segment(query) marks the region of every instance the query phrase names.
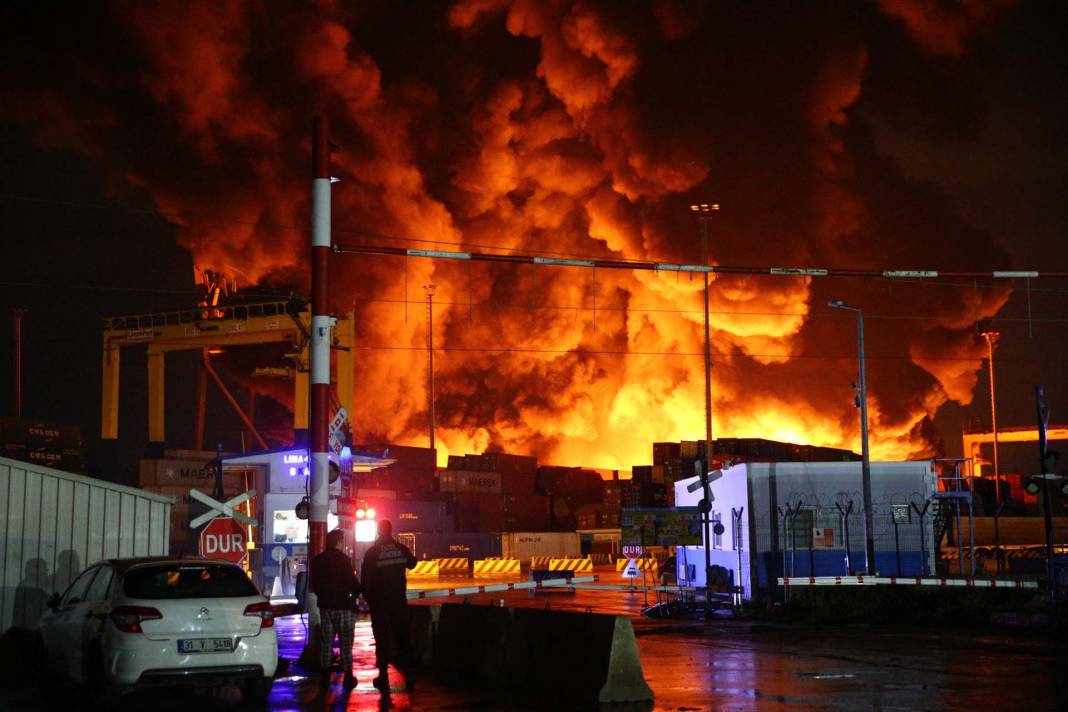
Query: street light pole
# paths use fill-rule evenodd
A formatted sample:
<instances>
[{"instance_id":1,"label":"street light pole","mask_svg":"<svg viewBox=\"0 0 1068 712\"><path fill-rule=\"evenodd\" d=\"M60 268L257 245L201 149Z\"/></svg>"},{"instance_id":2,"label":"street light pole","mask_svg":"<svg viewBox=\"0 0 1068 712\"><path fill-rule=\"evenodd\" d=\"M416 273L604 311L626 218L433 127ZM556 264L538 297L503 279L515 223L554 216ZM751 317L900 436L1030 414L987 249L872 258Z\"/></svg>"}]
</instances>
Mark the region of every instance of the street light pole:
<instances>
[{"instance_id":1,"label":"street light pole","mask_svg":"<svg viewBox=\"0 0 1068 712\"><path fill-rule=\"evenodd\" d=\"M428 321L427 334L428 370L427 381L428 387L429 448L435 450L435 410L433 350L433 298L436 288L435 284L428 284L423 286L427 297L427 309Z\"/></svg>"},{"instance_id":2,"label":"street light pole","mask_svg":"<svg viewBox=\"0 0 1068 712\"><path fill-rule=\"evenodd\" d=\"M868 575L875 575L875 553L871 485L870 459L868 429L865 353L863 319L863 314L861 308L844 304L840 299L827 302L829 307L856 312L857 318L859 376L859 387L858 404L860 409L862 460L862 492L865 514L865 531L867 571Z\"/></svg>"},{"instance_id":3,"label":"street light pole","mask_svg":"<svg viewBox=\"0 0 1068 712\"><path fill-rule=\"evenodd\" d=\"M710 462L712 434L711 413L711 362L709 305L710 301L709 284L709 271L703 271L704 328L705 384L705 412L706 456L706 468ZM707 224L712 212L719 212L720 205L712 202L690 205L691 211L699 215L702 232L702 265L708 266L708 229Z\"/></svg>"},{"instance_id":4,"label":"street light pole","mask_svg":"<svg viewBox=\"0 0 1068 712\"><path fill-rule=\"evenodd\" d=\"M701 518L703 536L705 567L705 593L704 610L706 620L711 618L712 610L710 577L711 573L710 540L711 493L708 483L708 471L710 467L712 450L711 397L711 358L710 335L709 286L709 272L705 269L703 276L705 391L705 455L702 471L697 473L703 486L703 496ZM719 205L715 203L702 203L689 206L691 210L699 216L702 235L702 265L708 267L708 220L712 213L719 211Z\"/></svg>"},{"instance_id":5,"label":"street light pole","mask_svg":"<svg viewBox=\"0 0 1068 712\"><path fill-rule=\"evenodd\" d=\"M993 349L1000 336L999 332L983 332L982 335L987 341L990 390L993 443L993 463L995 478L995 509L1000 508L1001 501L998 435L996 412L995 375L993 357Z\"/></svg>"},{"instance_id":6,"label":"street light pole","mask_svg":"<svg viewBox=\"0 0 1068 712\"><path fill-rule=\"evenodd\" d=\"M14 351L14 371L15 418L22 418L22 321L25 315L29 312L29 308L15 307L13 311ZM706 320L707 318L707 306L706 308Z\"/></svg>"}]
</instances>

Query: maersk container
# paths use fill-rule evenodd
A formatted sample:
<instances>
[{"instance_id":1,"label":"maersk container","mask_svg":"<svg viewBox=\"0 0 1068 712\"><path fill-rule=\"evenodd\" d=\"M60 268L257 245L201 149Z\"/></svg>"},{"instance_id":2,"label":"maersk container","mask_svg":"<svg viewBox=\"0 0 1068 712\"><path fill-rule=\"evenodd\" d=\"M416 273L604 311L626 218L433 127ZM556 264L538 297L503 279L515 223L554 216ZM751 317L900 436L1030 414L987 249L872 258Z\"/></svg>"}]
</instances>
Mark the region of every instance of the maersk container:
<instances>
[{"instance_id":1,"label":"maersk container","mask_svg":"<svg viewBox=\"0 0 1068 712\"><path fill-rule=\"evenodd\" d=\"M414 538L413 552L418 559L453 558L483 559L489 557L500 557L502 553L501 543L502 535L495 533L472 532L468 533L446 532L442 533L417 533L399 536L398 539L411 546Z\"/></svg>"},{"instance_id":2,"label":"maersk container","mask_svg":"<svg viewBox=\"0 0 1068 712\"><path fill-rule=\"evenodd\" d=\"M44 610L46 602L53 593L63 592L74 578L88 565L105 558L167 555L170 536L170 517L173 498L21 461L0 458L0 618L0 632L12 626L33 626Z\"/></svg>"},{"instance_id":3,"label":"maersk container","mask_svg":"<svg viewBox=\"0 0 1068 712\"><path fill-rule=\"evenodd\" d=\"M513 558L529 563L530 558L534 556L552 556L556 557L579 556L581 552L580 535L574 532L509 532L500 534L503 556L507 558Z\"/></svg>"}]
</instances>

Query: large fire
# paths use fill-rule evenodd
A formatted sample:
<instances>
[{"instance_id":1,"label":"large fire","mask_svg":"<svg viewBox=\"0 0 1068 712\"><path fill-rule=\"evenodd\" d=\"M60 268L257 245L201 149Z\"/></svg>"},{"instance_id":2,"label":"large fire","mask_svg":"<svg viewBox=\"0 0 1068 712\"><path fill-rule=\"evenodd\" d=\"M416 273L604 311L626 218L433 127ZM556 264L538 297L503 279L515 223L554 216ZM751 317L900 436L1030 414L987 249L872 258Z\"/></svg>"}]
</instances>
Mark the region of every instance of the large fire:
<instances>
[{"instance_id":1,"label":"large fire","mask_svg":"<svg viewBox=\"0 0 1068 712\"><path fill-rule=\"evenodd\" d=\"M965 250L997 255L987 238L964 225L936 190L912 183L873 145L865 89L874 57L864 35L827 6L798 6L802 20L744 4L728 19L711 5L655 0L652 4L470 0L420 6L421 18L393 16L386 6L323 2L311 7L227 3L129 4L121 9L135 74L112 86L89 71L103 98L66 104L52 95L26 98L44 139L102 157L135 121L106 100L135 85L159 114L157 125L143 125L119 170L176 221L199 270L221 271L243 286L307 288L308 130L312 111L329 115L335 128L334 240L344 242L697 263L702 259L702 230L687 205L713 199L725 207L706 224L711 263L919 268L953 266ZM356 437L419 445L426 443L426 312L422 286L433 282L438 457L495 448L538 456L546 462L624 469L650 460L650 442L704 437L703 283L700 277L557 266L519 267L383 257L338 257L332 274L335 307L357 310ZM887 459L932 454L939 446L929 420L947 401L970 402L984 350L973 324L1001 309L1008 291L823 279L718 276L711 282L713 433L723 437L757 437L858 449L858 418L850 382L856 379L855 321L824 306L831 297L862 305L868 318L872 456ZM966 53L968 35L990 12L932 15L915 2L883 0L881 23L906 28L894 50L922 58ZM70 116L85 116L76 134Z\"/></svg>"}]
</instances>

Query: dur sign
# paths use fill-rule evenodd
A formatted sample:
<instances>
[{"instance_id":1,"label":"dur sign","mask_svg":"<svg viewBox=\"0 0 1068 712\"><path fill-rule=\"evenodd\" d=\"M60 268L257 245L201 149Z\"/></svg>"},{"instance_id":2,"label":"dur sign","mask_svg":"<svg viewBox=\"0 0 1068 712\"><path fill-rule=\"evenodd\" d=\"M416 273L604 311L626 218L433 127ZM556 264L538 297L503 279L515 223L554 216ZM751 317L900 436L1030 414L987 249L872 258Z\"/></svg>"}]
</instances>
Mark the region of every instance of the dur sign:
<instances>
[{"instance_id":1,"label":"dur sign","mask_svg":"<svg viewBox=\"0 0 1068 712\"><path fill-rule=\"evenodd\" d=\"M246 556L247 550L245 534L241 526L234 519L221 517L213 520L202 530L200 537L200 555L205 558L219 559L234 563L238 563Z\"/></svg>"}]
</instances>

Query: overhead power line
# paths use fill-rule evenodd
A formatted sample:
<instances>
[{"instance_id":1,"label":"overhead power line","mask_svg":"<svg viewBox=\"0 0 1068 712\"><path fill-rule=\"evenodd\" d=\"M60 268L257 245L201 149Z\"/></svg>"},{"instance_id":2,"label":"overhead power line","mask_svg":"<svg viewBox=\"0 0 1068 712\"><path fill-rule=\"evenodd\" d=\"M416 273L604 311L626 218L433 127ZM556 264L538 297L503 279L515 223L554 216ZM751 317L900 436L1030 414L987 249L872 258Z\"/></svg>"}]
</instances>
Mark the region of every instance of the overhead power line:
<instances>
[{"instance_id":1,"label":"overhead power line","mask_svg":"<svg viewBox=\"0 0 1068 712\"><path fill-rule=\"evenodd\" d=\"M479 262L488 262L609 269L637 270L681 273L745 275L761 275L783 277L852 277L914 280L918 279L961 278L1030 279L1057 277L1068 277L1068 272L1042 272L1031 270L953 271L911 269L845 269L802 267L766 267L715 265L678 264L622 259L585 259L551 258L523 255L417 249L364 245L349 245L336 243L333 251L343 254L367 254Z\"/></svg>"},{"instance_id":2,"label":"overhead power line","mask_svg":"<svg viewBox=\"0 0 1068 712\"><path fill-rule=\"evenodd\" d=\"M333 233L345 237L462 247L526 253L514 255L458 251L428 250L362 245L334 244L335 252L346 254L371 254L530 264L547 264L614 269L634 269L671 272L763 275L797 277L856 277L889 279L902 282L921 280L960 278L1029 279L1057 277L1068 277L1068 271L1009 270L973 271L906 269L863 270L808 267L762 267L674 264L644 260L611 260L578 253L438 240L341 229ZM209 218L189 210L171 211L131 206L49 198L16 194L0 193L0 199L87 209L126 212L155 216L167 221L181 220L202 224L231 225L306 233L306 227L263 221ZM985 289L989 286L973 284L959 284L955 286L971 289ZM534 257L534 255L565 255L559 259Z\"/></svg>"}]
</instances>

